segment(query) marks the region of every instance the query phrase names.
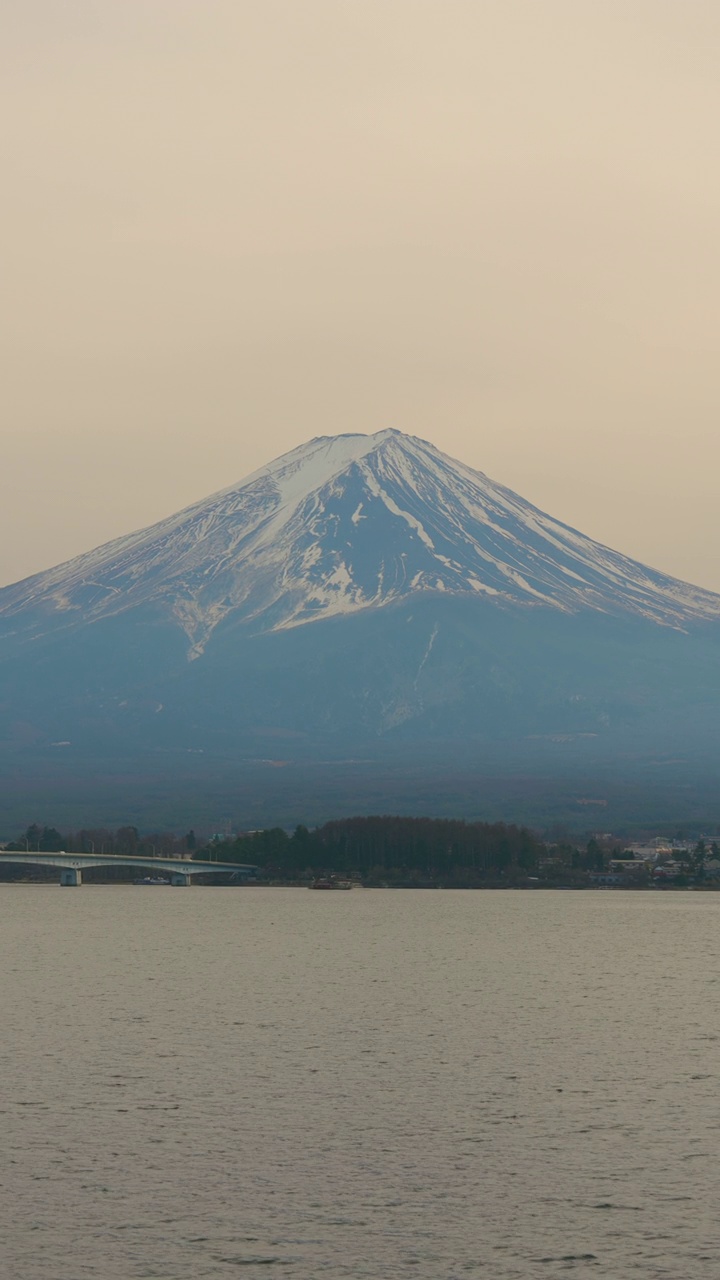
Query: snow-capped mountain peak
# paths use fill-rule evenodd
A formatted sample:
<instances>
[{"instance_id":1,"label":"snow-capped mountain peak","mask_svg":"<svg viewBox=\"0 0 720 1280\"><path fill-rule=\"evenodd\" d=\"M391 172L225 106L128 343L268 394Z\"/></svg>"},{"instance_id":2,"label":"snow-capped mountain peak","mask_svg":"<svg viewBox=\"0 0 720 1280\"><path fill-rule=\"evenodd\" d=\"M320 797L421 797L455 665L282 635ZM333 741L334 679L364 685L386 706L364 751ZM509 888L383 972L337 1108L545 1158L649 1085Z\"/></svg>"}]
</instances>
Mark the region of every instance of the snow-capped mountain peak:
<instances>
[{"instance_id":1,"label":"snow-capped mountain peak","mask_svg":"<svg viewBox=\"0 0 720 1280\"><path fill-rule=\"evenodd\" d=\"M486 476L448 457L432 444L391 429L372 434L319 437L291 451L236 484L151 527L115 541L0 592L0 619L31 613L35 622L91 620L146 605L177 622L189 636L189 657L200 655L216 627L229 617L257 631L281 630L324 618L385 605L417 593L444 593L490 599L500 606L541 607L571 613L589 610L640 615L667 626L684 627L692 621L720 617L720 597L642 566L561 524Z\"/></svg>"}]
</instances>

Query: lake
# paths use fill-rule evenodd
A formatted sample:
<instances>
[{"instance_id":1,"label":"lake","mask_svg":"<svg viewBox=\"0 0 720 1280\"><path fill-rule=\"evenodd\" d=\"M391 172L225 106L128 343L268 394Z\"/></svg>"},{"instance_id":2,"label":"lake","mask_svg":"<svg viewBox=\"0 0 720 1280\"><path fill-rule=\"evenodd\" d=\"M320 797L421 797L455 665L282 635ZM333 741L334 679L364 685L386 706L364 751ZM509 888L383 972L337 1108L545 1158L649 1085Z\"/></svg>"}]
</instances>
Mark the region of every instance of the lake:
<instances>
[{"instance_id":1,"label":"lake","mask_svg":"<svg viewBox=\"0 0 720 1280\"><path fill-rule=\"evenodd\" d=\"M0 1040L3 1275L12 1280L196 1280L231 1277L456 1280L573 1277L705 1279L719 1263L718 1199L720 895L695 893L354 891L316 894L303 889L5 886L0 886Z\"/></svg>"}]
</instances>

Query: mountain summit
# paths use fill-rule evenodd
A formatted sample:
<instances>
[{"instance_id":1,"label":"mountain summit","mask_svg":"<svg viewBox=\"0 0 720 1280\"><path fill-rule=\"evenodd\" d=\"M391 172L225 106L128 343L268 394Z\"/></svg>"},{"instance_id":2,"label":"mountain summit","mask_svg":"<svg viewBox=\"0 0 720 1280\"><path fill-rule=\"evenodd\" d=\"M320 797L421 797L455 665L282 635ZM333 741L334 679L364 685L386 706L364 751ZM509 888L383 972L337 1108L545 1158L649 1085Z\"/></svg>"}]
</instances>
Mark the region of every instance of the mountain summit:
<instances>
[{"instance_id":1,"label":"mountain summit","mask_svg":"<svg viewBox=\"0 0 720 1280\"><path fill-rule=\"evenodd\" d=\"M640 616L673 627L720 616L720 598L647 568L595 542L538 510L515 493L451 458L431 444L391 429L374 434L319 437L288 453L238 483L145 530L116 541L0 592L0 619L23 616L36 626L89 622L150 606L179 626L188 637L188 657L199 658L217 626L230 617L255 632L273 631L399 602L415 594L432 592L487 599L499 606L543 607L572 614L585 610Z\"/></svg>"},{"instance_id":2,"label":"mountain summit","mask_svg":"<svg viewBox=\"0 0 720 1280\"><path fill-rule=\"evenodd\" d=\"M600 769L623 780L662 766L662 794L691 760L693 777L720 753L720 597L663 575L587 538L424 441L389 429L375 434L313 439L242 481L166 520L0 591L0 763L16 797L53 794L83 805L88 795L116 796L117 822L126 821L141 797L147 822L192 822L199 813L235 812L248 825L326 817L379 805L384 811L441 812L441 796L473 767L475 778L522 772L525 787L554 776L556 794L568 794L568 770L586 768L590 796ZM518 816L473 806L474 784L466 783L446 808L470 816ZM234 808L243 785L243 810Z\"/></svg>"}]
</instances>

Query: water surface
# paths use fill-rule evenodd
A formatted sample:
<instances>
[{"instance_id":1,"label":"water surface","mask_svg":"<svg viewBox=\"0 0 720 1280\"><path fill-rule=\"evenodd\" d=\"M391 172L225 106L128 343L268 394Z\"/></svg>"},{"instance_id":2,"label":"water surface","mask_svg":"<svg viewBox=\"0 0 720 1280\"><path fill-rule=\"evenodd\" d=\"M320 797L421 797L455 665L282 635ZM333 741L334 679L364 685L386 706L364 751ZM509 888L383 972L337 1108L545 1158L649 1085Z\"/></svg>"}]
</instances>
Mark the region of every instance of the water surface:
<instances>
[{"instance_id":1,"label":"water surface","mask_svg":"<svg viewBox=\"0 0 720 1280\"><path fill-rule=\"evenodd\" d=\"M720 896L698 894L355 891L341 895L277 889L11 886L0 887L0 1045L3 1274L14 1280L197 1280L233 1277L455 1280L574 1277L704 1279L718 1267L718 1207Z\"/></svg>"}]
</instances>

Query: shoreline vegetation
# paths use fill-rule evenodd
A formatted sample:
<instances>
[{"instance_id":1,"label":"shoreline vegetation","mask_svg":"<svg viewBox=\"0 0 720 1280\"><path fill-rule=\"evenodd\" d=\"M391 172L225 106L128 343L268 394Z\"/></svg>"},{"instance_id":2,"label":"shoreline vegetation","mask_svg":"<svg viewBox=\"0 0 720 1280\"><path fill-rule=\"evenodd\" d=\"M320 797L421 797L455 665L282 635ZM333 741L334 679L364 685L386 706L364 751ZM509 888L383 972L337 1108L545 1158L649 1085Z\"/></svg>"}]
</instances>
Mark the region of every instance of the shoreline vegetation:
<instances>
[{"instance_id":1,"label":"shoreline vegetation","mask_svg":"<svg viewBox=\"0 0 720 1280\"><path fill-rule=\"evenodd\" d=\"M192 829L182 836L162 831L143 836L134 825L111 831L102 827L64 833L54 827L31 824L20 837L3 845L6 853L56 852L97 853L149 858L167 857L249 864L258 869L248 883L282 887L303 886L322 876L338 876L368 888L445 889L551 889L720 890L720 851L715 841L676 842L677 848L638 855L609 833L581 842L561 838L548 841L522 826L440 819L379 816L338 819L311 830L301 824L291 832L277 827L231 835L220 833L203 840ZM0 866L0 882L45 883L57 879L55 868L7 863ZM134 868L120 866L84 870L84 883L129 883L135 874ZM207 882L227 883L225 877L212 876Z\"/></svg>"}]
</instances>

